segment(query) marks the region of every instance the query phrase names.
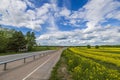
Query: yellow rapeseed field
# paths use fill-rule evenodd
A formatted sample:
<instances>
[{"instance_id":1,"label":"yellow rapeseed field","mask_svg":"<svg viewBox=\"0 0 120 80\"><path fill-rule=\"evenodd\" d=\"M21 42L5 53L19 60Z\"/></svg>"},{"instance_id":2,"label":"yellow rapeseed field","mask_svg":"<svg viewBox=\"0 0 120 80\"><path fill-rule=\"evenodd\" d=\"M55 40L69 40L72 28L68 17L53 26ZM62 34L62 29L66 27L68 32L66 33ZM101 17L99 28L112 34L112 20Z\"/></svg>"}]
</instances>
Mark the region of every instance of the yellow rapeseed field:
<instances>
[{"instance_id":1,"label":"yellow rapeseed field","mask_svg":"<svg viewBox=\"0 0 120 80\"><path fill-rule=\"evenodd\" d=\"M63 52L63 56L64 56L66 60L66 64L68 65L68 70L72 76L73 80L120 80L120 53L119 55L120 51L120 48L110 48L94 49L95 48L91 49L84 48L78 47L71 47L73 48L69 48Z\"/></svg>"}]
</instances>

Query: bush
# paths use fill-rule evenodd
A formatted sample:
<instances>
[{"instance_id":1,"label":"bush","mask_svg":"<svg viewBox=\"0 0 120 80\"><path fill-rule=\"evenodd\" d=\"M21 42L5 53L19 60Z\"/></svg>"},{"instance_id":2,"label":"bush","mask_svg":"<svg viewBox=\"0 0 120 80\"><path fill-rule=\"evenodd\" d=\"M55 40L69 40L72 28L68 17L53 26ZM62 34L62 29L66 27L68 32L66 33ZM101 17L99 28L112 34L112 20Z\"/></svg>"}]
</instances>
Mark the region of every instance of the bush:
<instances>
[{"instance_id":1,"label":"bush","mask_svg":"<svg viewBox=\"0 0 120 80\"><path fill-rule=\"evenodd\" d=\"M95 48L98 49L99 47L100 46L96 45Z\"/></svg>"},{"instance_id":2,"label":"bush","mask_svg":"<svg viewBox=\"0 0 120 80\"><path fill-rule=\"evenodd\" d=\"M89 45L87 45L87 48L90 49L92 47Z\"/></svg>"}]
</instances>

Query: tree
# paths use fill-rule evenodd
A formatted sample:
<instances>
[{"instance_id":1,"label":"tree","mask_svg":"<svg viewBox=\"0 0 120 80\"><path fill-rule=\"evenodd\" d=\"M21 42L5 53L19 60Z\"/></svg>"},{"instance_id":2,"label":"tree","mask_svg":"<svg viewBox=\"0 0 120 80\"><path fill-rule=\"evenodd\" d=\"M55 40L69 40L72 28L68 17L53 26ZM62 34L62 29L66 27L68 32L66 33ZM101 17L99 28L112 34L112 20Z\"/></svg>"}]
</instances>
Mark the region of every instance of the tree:
<instances>
[{"instance_id":1,"label":"tree","mask_svg":"<svg viewBox=\"0 0 120 80\"><path fill-rule=\"evenodd\" d=\"M90 49L92 47L89 45L87 45L87 48Z\"/></svg>"},{"instance_id":2,"label":"tree","mask_svg":"<svg viewBox=\"0 0 120 80\"><path fill-rule=\"evenodd\" d=\"M96 45L95 48L98 49L99 47L100 46Z\"/></svg>"},{"instance_id":3,"label":"tree","mask_svg":"<svg viewBox=\"0 0 120 80\"><path fill-rule=\"evenodd\" d=\"M36 38L34 32L32 32L28 31L26 34L26 38L27 42L28 50L31 50L34 45L36 45L36 39L35 41Z\"/></svg>"},{"instance_id":4,"label":"tree","mask_svg":"<svg viewBox=\"0 0 120 80\"><path fill-rule=\"evenodd\" d=\"M36 38L34 32L32 32L31 35L31 42L32 46L36 45L36 39L35 41Z\"/></svg>"},{"instance_id":5,"label":"tree","mask_svg":"<svg viewBox=\"0 0 120 80\"><path fill-rule=\"evenodd\" d=\"M0 52L6 52L7 51L8 41L9 43L9 38L12 37L12 36L15 31L16 30L5 28L3 28L1 24L0 26Z\"/></svg>"},{"instance_id":6,"label":"tree","mask_svg":"<svg viewBox=\"0 0 120 80\"><path fill-rule=\"evenodd\" d=\"M24 36L21 31L17 32L19 31L15 31L12 36L13 37L9 38L8 49L11 50L18 52L19 50L20 49L24 47L25 45L26 47L26 41Z\"/></svg>"},{"instance_id":7,"label":"tree","mask_svg":"<svg viewBox=\"0 0 120 80\"><path fill-rule=\"evenodd\" d=\"M7 47L6 48L8 41L8 40L4 35L4 31L0 31L0 52L5 52Z\"/></svg>"}]
</instances>

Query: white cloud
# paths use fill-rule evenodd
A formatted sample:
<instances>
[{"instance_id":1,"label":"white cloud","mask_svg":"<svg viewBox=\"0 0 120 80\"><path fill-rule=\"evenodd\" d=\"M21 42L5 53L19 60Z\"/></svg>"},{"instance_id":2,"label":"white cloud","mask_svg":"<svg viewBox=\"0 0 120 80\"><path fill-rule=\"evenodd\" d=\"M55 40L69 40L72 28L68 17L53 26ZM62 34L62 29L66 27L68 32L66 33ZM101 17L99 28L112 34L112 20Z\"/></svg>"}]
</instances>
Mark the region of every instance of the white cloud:
<instances>
[{"instance_id":1,"label":"white cloud","mask_svg":"<svg viewBox=\"0 0 120 80\"><path fill-rule=\"evenodd\" d=\"M24 0L29 7L35 8L35 5L28 0Z\"/></svg>"},{"instance_id":2,"label":"white cloud","mask_svg":"<svg viewBox=\"0 0 120 80\"><path fill-rule=\"evenodd\" d=\"M114 11L110 13L105 17L110 18L120 20L120 11Z\"/></svg>"},{"instance_id":3,"label":"white cloud","mask_svg":"<svg viewBox=\"0 0 120 80\"><path fill-rule=\"evenodd\" d=\"M48 21L49 25L47 28L48 32L52 32L50 33L54 32L53 33L57 31L59 31L58 27L55 21L57 20L51 15L53 14L50 14L49 17Z\"/></svg>"},{"instance_id":4,"label":"white cloud","mask_svg":"<svg viewBox=\"0 0 120 80\"><path fill-rule=\"evenodd\" d=\"M41 29L41 25L45 23L47 20L49 16L47 14L49 11L50 6L51 8L50 4L47 4L47 3L42 6L39 8L35 8L35 10L30 10L32 9L27 10L27 5L32 6L30 7L34 7L32 3L27 0L24 1L20 0L1 0L0 5L1 5L0 8L0 14L2 14L1 21L0 19L0 24L9 25L19 27L24 27L29 28L35 30L39 30Z\"/></svg>"},{"instance_id":5,"label":"white cloud","mask_svg":"<svg viewBox=\"0 0 120 80\"><path fill-rule=\"evenodd\" d=\"M67 17L71 14L70 10L69 10L65 7L61 9L59 13L60 16L64 16Z\"/></svg>"},{"instance_id":6,"label":"white cloud","mask_svg":"<svg viewBox=\"0 0 120 80\"><path fill-rule=\"evenodd\" d=\"M49 10L51 7L51 5L47 3L45 4L41 7L36 9L37 13L37 16L38 18L42 16L43 15L44 15L49 12Z\"/></svg>"},{"instance_id":7,"label":"white cloud","mask_svg":"<svg viewBox=\"0 0 120 80\"><path fill-rule=\"evenodd\" d=\"M120 20L119 10L117 10L120 6L120 2L119 2L116 0L89 0L89 2L77 11L72 11L72 12L70 16L65 16L65 15L63 16L67 18L65 19L70 21L69 22L65 22L69 25L69 24L75 26L79 23L79 25L83 25L81 23L86 21L87 22L86 25L87 27L85 31L90 31L95 29L93 28L97 28L96 27L101 25L102 22L103 24L106 20L107 19L113 18L116 19Z\"/></svg>"},{"instance_id":8,"label":"white cloud","mask_svg":"<svg viewBox=\"0 0 120 80\"><path fill-rule=\"evenodd\" d=\"M120 20L120 11L118 10L117 10L120 6L120 2L119 2L116 0L89 0L89 2L77 11L72 11L66 8L65 6L61 8L56 6L57 1L51 0L51 3L44 3L41 7L37 8L35 8L35 5L28 0L1 0L0 5L0 15L3 14L0 17L0 24L8 25L18 27L24 27L29 28L35 30L42 30L43 24L46 24L47 26L47 33L40 35L37 39L38 44L39 42L44 45L78 45L97 44L115 44L119 43L120 39L120 28L118 27L112 27L111 25L107 26L102 26L101 24L108 20L105 19L115 19ZM83 29L78 29L70 31L60 31L58 25L55 23L62 17L68 21L64 21L63 23L64 25L68 25L77 26L77 27L81 25L81 23L86 22L85 25L88 27ZM32 8L33 9L29 9L27 8L28 6Z\"/></svg>"},{"instance_id":9,"label":"white cloud","mask_svg":"<svg viewBox=\"0 0 120 80\"><path fill-rule=\"evenodd\" d=\"M119 33L120 27L115 27L107 26L105 27L100 27L96 29L92 32L84 32L84 30L77 29L72 31L60 31L52 33L47 33L43 34L37 38L37 42L40 43L42 44L40 45L47 45L45 44L54 45L69 45L73 46L76 45L88 45L86 44L96 45L97 43L97 45L101 44L99 45L104 44L118 44L120 40L120 31Z\"/></svg>"},{"instance_id":10,"label":"white cloud","mask_svg":"<svg viewBox=\"0 0 120 80\"><path fill-rule=\"evenodd\" d=\"M94 0L96 1L92 0L90 2L86 4L83 8L87 9L86 10L85 13L86 15L84 19L87 21L88 21L87 24L88 28L85 30L87 31L91 30L97 26L99 26L101 22L104 22L106 18L106 15L113 11L119 7L120 7L120 3L116 1L112 0Z\"/></svg>"}]
</instances>

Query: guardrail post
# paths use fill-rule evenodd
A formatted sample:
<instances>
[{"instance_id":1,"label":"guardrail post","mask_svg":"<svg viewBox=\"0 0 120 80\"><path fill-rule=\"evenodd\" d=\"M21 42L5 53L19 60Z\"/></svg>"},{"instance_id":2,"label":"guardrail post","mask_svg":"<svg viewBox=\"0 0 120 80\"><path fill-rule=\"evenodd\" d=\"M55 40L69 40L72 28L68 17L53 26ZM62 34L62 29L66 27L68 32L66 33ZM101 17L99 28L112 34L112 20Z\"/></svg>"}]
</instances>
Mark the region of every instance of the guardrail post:
<instances>
[{"instance_id":1,"label":"guardrail post","mask_svg":"<svg viewBox=\"0 0 120 80\"><path fill-rule=\"evenodd\" d=\"M39 57L41 57L41 54L39 54Z\"/></svg>"},{"instance_id":2,"label":"guardrail post","mask_svg":"<svg viewBox=\"0 0 120 80\"><path fill-rule=\"evenodd\" d=\"M33 57L35 61L35 54Z\"/></svg>"},{"instance_id":3,"label":"guardrail post","mask_svg":"<svg viewBox=\"0 0 120 80\"><path fill-rule=\"evenodd\" d=\"M26 62L26 58L24 58L24 64Z\"/></svg>"},{"instance_id":4,"label":"guardrail post","mask_svg":"<svg viewBox=\"0 0 120 80\"><path fill-rule=\"evenodd\" d=\"M6 70L7 64L8 63L4 63L4 70Z\"/></svg>"}]
</instances>

